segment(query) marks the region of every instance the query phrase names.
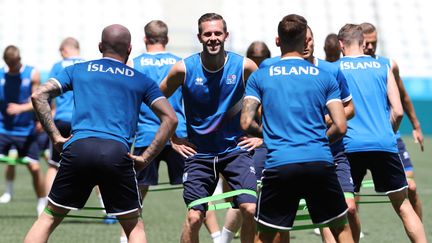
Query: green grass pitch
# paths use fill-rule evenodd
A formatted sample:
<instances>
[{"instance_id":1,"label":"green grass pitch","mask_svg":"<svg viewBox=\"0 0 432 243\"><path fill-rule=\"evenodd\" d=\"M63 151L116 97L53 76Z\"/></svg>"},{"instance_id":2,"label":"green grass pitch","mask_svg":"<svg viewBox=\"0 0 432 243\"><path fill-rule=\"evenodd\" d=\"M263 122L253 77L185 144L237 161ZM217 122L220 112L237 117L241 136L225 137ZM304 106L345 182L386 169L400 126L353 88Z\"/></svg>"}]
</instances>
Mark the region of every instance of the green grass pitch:
<instances>
[{"instance_id":1,"label":"green grass pitch","mask_svg":"<svg viewBox=\"0 0 432 243\"><path fill-rule=\"evenodd\" d=\"M182 197L182 190L172 190L170 191L150 192L144 202L143 215L148 242L165 243L178 242L186 210ZM29 173L24 166L18 164L14 189L15 193L12 202L8 204L0 204L0 243L22 242L26 233L36 218L36 201ZM363 204L360 209L360 216L365 237L360 241L365 242L409 242L400 221L389 204ZM50 242L60 242L65 243L69 242L78 243L94 242L115 243L119 242L119 236L120 228L119 224L109 225L103 224L101 220L77 219L67 218L56 230L50 238ZM432 191L432 137L426 138L425 152L420 152L419 146L413 143L411 137L404 137L414 165L415 179L423 203L424 223L428 239L432 240ZM321 242L320 237L314 235L311 230L291 232L292 242ZM211 238L203 225L200 234L201 243L211 242ZM72 214L102 216L101 212L79 211ZM94 193L89 200L86 206L99 206ZM162 162L160 181L167 182L166 170ZM0 193L4 192L4 169L0 173ZM224 209L217 212L220 228L223 224ZM43 164L43 168L45 171L47 165ZM237 238L234 242L241 242ZM3 163L0 166L4 168Z\"/></svg>"}]
</instances>

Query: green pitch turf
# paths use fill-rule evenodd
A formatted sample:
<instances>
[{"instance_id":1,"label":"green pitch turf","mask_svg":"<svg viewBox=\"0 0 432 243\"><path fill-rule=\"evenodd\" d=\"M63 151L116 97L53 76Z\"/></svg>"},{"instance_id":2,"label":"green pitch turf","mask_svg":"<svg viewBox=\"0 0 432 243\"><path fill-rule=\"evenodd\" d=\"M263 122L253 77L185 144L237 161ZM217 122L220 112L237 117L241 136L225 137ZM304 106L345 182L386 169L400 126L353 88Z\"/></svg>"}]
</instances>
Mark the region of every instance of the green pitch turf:
<instances>
[{"instance_id":1,"label":"green pitch turf","mask_svg":"<svg viewBox=\"0 0 432 243\"><path fill-rule=\"evenodd\" d=\"M143 215L148 241L152 243L165 243L178 242L186 210L182 197L182 190L172 190L170 191L150 192L144 202ZM32 186L30 174L24 166L18 164L15 185L15 193L12 202L5 204L0 204L0 243L21 242L36 218L36 201ZM402 242L409 242L400 221L389 204L363 204L360 208L360 216L365 237L360 242L389 242L393 243ZM103 224L102 220L78 219L65 219L52 235L49 242L66 242L81 243L94 242L115 243L119 242L119 236L120 228L119 224L109 225ZM413 143L411 137L405 137L405 141L414 163L415 179L423 203L424 223L428 238L432 240L432 191L432 137L426 138L425 152L420 152L419 146ZM292 242L321 242L320 237L313 234L312 229L292 232ZM200 234L200 241L210 243L211 239L203 225ZM96 211L78 211L71 214L103 216L102 212ZM4 169L0 171L0 193L4 192ZM94 193L89 200L87 206L99 206ZM220 227L222 227L225 210L221 210L217 212ZM168 181L163 163L161 169L162 174L160 181L164 182ZM43 164L43 168L45 171L47 165ZM237 238L234 242L241 242ZM2 163L0 166L4 168Z\"/></svg>"}]
</instances>

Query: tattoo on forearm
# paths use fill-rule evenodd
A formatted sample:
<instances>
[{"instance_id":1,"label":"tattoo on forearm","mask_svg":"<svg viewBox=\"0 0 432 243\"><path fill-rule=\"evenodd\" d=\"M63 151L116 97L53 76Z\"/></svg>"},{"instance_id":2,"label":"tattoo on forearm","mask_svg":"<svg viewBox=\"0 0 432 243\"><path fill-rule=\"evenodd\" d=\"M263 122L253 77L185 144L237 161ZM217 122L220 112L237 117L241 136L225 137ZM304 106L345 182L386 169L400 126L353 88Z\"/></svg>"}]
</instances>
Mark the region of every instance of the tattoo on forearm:
<instances>
[{"instance_id":1,"label":"tattoo on forearm","mask_svg":"<svg viewBox=\"0 0 432 243\"><path fill-rule=\"evenodd\" d=\"M248 98L246 99L245 100L244 98L240 124L241 123L243 128L247 128L244 130L249 134L256 137L262 137L262 130L261 128L255 120L255 117L257 109L259 105L259 101L252 99Z\"/></svg>"},{"instance_id":2,"label":"tattoo on forearm","mask_svg":"<svg viewBox=\"0 0 432 243\"><path fill-rule=\"evenodd\" d=\"M151 143L143 153L143 157L149 161L151 161L155 159L158 154L162 151L169 139L175 131L167 122L162 121L160 126L156 133L155 137Z\"/></svg>"},{"instance_id":3,"label":"tattoo on forearm","mask_svg":"<svg viewBox=\"0 0 432 243\"><path fill-rule=\"evenodd\" d=\"M49 102L49 98L53 98L61 94L60 88L55 81L49 80L44 85L39 86L32 96L32 103L37 116L47 134L52 138L55 136L60 136L60 134L54 123Z\"/></svg>"}]
</instances>

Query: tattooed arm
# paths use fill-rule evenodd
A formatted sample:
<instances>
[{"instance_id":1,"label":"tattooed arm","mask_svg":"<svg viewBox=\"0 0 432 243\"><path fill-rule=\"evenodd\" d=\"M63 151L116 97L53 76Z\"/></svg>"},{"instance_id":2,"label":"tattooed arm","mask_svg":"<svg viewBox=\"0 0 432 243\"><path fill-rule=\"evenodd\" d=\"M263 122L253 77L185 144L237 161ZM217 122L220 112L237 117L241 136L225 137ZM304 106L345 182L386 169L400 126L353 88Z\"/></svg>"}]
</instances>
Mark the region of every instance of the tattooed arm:
<instances>
[{"instance_id":1,"label":"tattooed arm","mask_svg":"<svg viewBox=\"0 0 432 243\"><path fill-rule=\"evenodd\" d=\"M154 102L150 107L160 120L161 121L160 126L156 133L155 137L151 143L143 153L139 156L129 154L130 158L135 161L135 166L138 171L146 167L151 161L155 159L157 155L161 152L167 143L169 139L174 133L178 123L176 114L171 106L165 97Z\"/></svg>"},{"instance_id":2,"label":"tattooed arm","mask_svg":"<svg viewBox=\"0 0 432 243\"><path fill-rule=\"evenodd\" d=\"M257 137L262 137L262 127L258 125L258 123L254 120L259 104L260 104L258 100L251 98L245 97L243 101L243 106L240 121L241 128L247 133L250 135Z\"/></svg>"},{"instance_id":3,"label":"tattooed arm","mask_svg":"<svg viewBox=\"0 0 432 243\"><path fill-rule=\"evenodd\" d=\"M56 126L55 126L49 102L49 99L57 96L61 94L61 88L57 82L51 79L44 84L39 86L33 93L31 97L32 103L36 114L38 118L44 129L47 133L53 143L54 147L61 152L63 144L67 141L67 138L62 137Z\"/></svg>"}]
</instances>

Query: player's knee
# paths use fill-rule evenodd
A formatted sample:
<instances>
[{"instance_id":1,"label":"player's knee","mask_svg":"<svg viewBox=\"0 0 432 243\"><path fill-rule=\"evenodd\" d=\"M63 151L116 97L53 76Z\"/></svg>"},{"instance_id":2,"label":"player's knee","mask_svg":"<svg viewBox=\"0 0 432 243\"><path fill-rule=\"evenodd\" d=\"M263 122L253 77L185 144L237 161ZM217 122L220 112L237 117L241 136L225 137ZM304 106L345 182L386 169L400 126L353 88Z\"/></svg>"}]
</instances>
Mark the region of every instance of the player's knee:
<instances>
[{"instance_id":1,"label":"player's knee","mask_svg":"<svg viewBox=\"0 0 432 243\"><path fill-rule=\"evenodd\" d=\"M242 203L244 204L240 204L240 209L242 213L243 217L247 217L250 218L254 217L256 208L256 204L254 203Z\"/></svg>"},{"instance_id":2,"label":"player's knee","mask_svg":"<svg viewBox=\"0 0 432 243\"><path fill-rule=\"evenodd\" d=\"M198 229L203 222L204 220L204 214L202 211L196 210L190 209L192 210L189 210L187 217L188 224L192 227L198 227Z\"/></svg>"}]
</instances>

